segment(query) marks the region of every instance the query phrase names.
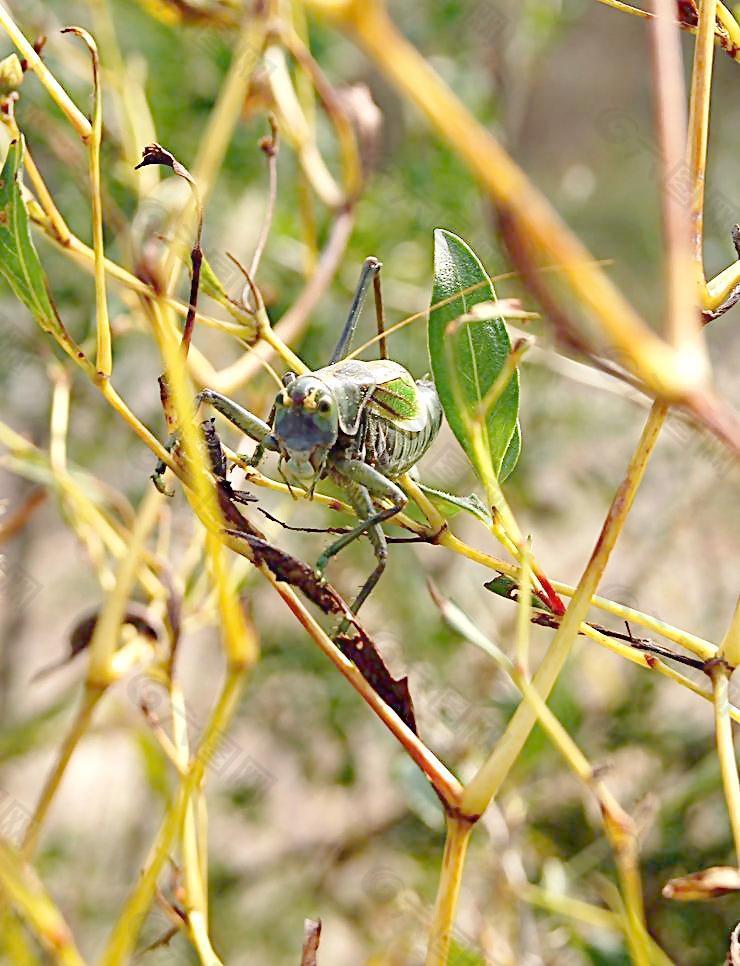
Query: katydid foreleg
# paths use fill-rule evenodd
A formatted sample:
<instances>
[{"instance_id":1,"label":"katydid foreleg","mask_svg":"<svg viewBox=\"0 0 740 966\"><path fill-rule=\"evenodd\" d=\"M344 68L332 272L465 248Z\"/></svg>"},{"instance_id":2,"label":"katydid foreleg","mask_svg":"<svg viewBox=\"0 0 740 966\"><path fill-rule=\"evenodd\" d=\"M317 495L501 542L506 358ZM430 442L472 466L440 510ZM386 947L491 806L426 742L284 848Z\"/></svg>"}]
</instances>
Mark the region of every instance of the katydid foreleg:
<instances>
[{"instance_id":1,"label":"katydid foreleg","mask_svg":"<svg viewBox=\"0 0 740 966\"><path fill-rule=\"evenodd\" d=\"M242 432L258 444L250 462L256 465L266 449L276 448L265 442L271 433L271 426L229 398L213 390L203 389L195 398L195 410L203 403L209 404ZM166 492L163 482L163 476L166 470L166 465L161 461L156 467L152 476L152 480L161 492ZM167 448L170 452L177 444L179 440L179 434L174 434L167 443Z\"/></svg>"},{"instance_id":2,"label":"katydid foreleg","mask_svg":"<svg viewBox=\"0 0 740 966\"><path fill-rule=\"evenodd\" d=\"M257 442L259 447L263 450L270 447L265 445L265 439L271 435L271 426L229 398L213 390L203 389L196 398L196 404L205 403L210 405L249 438Z\"/></svg>"}]
</instances>

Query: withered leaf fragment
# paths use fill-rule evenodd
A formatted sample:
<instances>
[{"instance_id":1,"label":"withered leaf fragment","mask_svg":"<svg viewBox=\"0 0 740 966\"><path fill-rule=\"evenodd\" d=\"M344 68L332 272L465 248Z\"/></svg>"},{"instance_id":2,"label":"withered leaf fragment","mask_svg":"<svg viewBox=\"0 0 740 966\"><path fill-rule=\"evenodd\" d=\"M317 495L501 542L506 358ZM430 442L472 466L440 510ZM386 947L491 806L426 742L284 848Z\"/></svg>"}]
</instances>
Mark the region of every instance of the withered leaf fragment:
<instances>
[{"instance_id":1,"label":"withered leaf fragment","mask_svg":"<svg viewBox=\"0 0 740 966\"><path fill-rule=\"evenodd\" d=\"M710 868L669 880L663 888L662 893L665 898L681 901L705 901L732 893L740 891L740 869L733 867L723 867L719 866Z\"/></svg>"}]
</instances>

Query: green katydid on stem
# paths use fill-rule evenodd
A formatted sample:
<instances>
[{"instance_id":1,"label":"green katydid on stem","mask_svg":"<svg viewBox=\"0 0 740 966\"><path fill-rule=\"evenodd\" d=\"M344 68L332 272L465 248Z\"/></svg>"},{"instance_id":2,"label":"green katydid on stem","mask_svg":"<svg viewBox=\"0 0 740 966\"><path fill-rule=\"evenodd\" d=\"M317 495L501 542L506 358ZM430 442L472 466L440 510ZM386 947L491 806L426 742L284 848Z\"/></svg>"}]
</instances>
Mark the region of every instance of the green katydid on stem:
<instances>
[{"instance_id":1,"label":"green katydid on stem","mask_svg":"<svg viewBox=\"0 0 740 966\"><path fill-rule=\"evenodd\" d=\"M415 380L402 365L383 358L373 361L345 360L349 352L366 295L380 275L381 263L375 258L366 259L349 314L328 365L312 372L286 373L267 422L223 395L207 388L198 394L197 403L207 403L257 444L251 466L258 466L267 450L278 455L278 470L289 489L298 485L311 496L320 480L328 478L337 485L356 513L361 522L325 549L315 567L322 576L331 558L367 533L378 562L351 605L356 614L377 584L387 563L387 541L381 525L401 512L408 499L398 481L415 466L434 441L441 424L442 410L433 384L427 380ZM382 299L379 295L375 305L382 318ZM179 414L184 433L189 429Z\"/></svg>"},{"instance_id":2,"label":"green katydid on stem","mask_svg":"<svg viewBox=\"0 0 740 966\"><path fill-rule=\"evenodd\" d=\"M359 536L371 535L379 563L353 604L356 611L374 588L385 562L384 522L401 523L421 538L518 579L517 658L509 670L522 689L523 701L493 757L466 789L384 701L285 584L257 562L263 574L314 640L423 770L446 807L448 837L427 963L447 963L465 855L474 819L504 779L534 720L540 720L572 769L597 792L618 857L628 941L635 962L648 962L633 828L591 773L590 766L547 706L545 697L579 631L633 661L639 653L625 641L612 641L583 621L591 603L650 627L706 660L717 654L713 644L594 594L665 415L657 403L587 571L576 589L545 579L501 489L519 454L518 367L525 344L511 346L503 322L504 308L457 313L458 322L444 329L449 367L475 383L474 407L453 377L449 386L435 373L450 425L457 422L493 512L489 527L481 502L468 501L515 562L499 561L459 540L430 492L408 474L436 436L440 415L433 388L387 359L359 363L347 355L362 299L361 290L330 365L314 372L273 332L257 290L254 337L273 349L292 370L275 400L275 414L266 423L218 393L209 359L193 351L190 370L207 389L200 398L254 437L259 446L280 456L283 483L250 469L258 485L311 497L324 469L342 484L359 522L321 555L319 568ZM94 42L85 35L94 59L96 107L90 126L36 55L28 61L89 147L93 198L93 249L71 236L35 166L26 155L25 168L42 208L32 204L38 224L95 272L99 349L95 366L69 338L45 292L45 280L27 232L27 211L17 179L23 152L20 136L10 156L3 202L20 227L21 268L31 274L17 290L40 323L162 463L180 478L206 532L196 529L218 606L210 599L202 614L217 613L228 666L226 683L207 730L205 746L192 757L183 726L185 701L175 682L168 693L178 721L174 738L162 741L180 783L171 800L146 868L115 926L103 962L127 962L168 857L180 847L185 859L187 907L184 928L203 961L218 962L208 931L207 864L202 859L205 836L199 821L205 762L233 713L247 668L257 659L256 637L241 613L237 592L244 568L231 567L227 549L249 556L237 543L226 540L204 446L193 420L192 392L172 309L187 317L186 330L199 320L237 339L246 337L247 322L221 322L198 313L194 298L187 304L157 292L104 255L99 153L102 116ZM99 537L103 552L120 560L117 583L104 604L90 654L89 688L42 798L40 814L43 819L78 740L87 732L97 698L124 667L126 655L115 650L123 605L136 584L152 600L163 595L163 575L143 544L157 522L162 497L153 490L144 500L137 521L114 522L90 500L53 439L48 452L26 449L26 472L38 454L42 472L61 493L66 507ZM110 386L111 352L105 285L108 274L143 302L145 317L158 340L185 459L181 462L158 442ZM227 80L200 145L198 170L209 189L215 182L226 147L242 114L245 93L269 32L262 9L254 20L245 22ZM727 637L716 665L714 694L719 753L730 811L740 795L732 750L727 684L738 633ZM551 651L533 682L529 677L530 586L548 598L559 620ZM310 128L297 151L311 182L333 204L342 192L314 152L316 132L302 98L297 100ZM28 904L22 894L16 903L43 941L52 922L64 943L55 951L60 962L80 961L71 938L49 904ZM600 288L611 333L621 318L632 333L643 331L598 272L589 271L592 308ZM3 853L0 870L7 892L32 883L25 867L13 878L15 855ZM284 115L292 112L289 71L281 69L270 79ZM290 47L320 95L323 81L294 39ZM662 369L652 351L661 347L650 338L638 361L645 372ZM399 512L408 496L428 520L421 525ZM582 292L588 283L575 277L582 264L572 256L567 261L570 285ZM496 361L485 373L479 332L486 332ZM0 12L0 22L25 52L30 49L6 14ZM280 60L287 33L276 28L268 38ZM433 310L462 298L468 287L458 280L450 300L434 300ZM340 432L322 437L321 415L335 417ZM106 590L116 568L108 560L98 573ZM654 660L650 665L688 688L692 684ZM574 252L555 223L556 251ZM464 243L447 231L443 245L462 253ZM454 365L460 341L470 350L464 366ZM564 616L558 611L559 593L574 596ZM322 501L345 511L348 504L318 493ZM0 436L19 447L11 432L0 425ZM542 225L543 211L534 204L534 226ZM357 449L357 465L347 467L345 457ZM374 265L365 266L379 296Z\"/></svg>"}]
</instances>

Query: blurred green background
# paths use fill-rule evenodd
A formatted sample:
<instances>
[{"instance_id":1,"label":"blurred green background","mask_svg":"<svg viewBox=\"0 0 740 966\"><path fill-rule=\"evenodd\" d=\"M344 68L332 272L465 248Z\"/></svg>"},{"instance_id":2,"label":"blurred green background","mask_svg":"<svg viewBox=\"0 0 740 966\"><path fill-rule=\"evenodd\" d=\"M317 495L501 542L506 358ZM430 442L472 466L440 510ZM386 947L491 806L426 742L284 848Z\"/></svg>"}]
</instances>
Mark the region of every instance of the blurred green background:
<instances>
[{"instance_id":1,"label":"blurred green background","mask_svg":"<svg viewBox=\"0 0 740 966\"><path fill-rule=\"evenodd\" d=\"M445 837L438 801L383 728L261 583L250 576L244 588L264 648L209 786L213 939L227 964L287 964L299 961L304 916L324 920L320 963L420 963ZM662 275L656 152L652 131L648 40L644 22L590 2L461 0L434 4L391 4L394 19L480 119L490 127L598 257L613 260L609 273L654 324L660 324ZM711 705L581 639L552 699L553 709L640 824L648 924L675 963L697 966L722 962L740 907L736 897L698 905L670 904L660 892L669 877L733 859L713 742ZM526 882L602 905L615 875L596 808L540 731L536 731L496 804L475 832L461 899L454 964L627 963L620 937L527 902ZM508 271L489 205L468 173L346 39L312 20L311 49L333 85L365 83L383 114L375 158L344 263L300 347L310 366L324 365L345 316L363 257L375 253L383 262L388 316L392 322L429 304L433 227L444 226L466 237L492 274ZM554 352L546 318L530 327L539 337L522 370L523 455L506 493L549 576L576 582L644 420L645 404L610 381L591 378ZM38 867L93 961L143 861L161 815L170 774L136 709L140 680L119 684L71 764L43 841ZM737 470L713 443L673 419L662 439L602 587L603 593L717 642L727 626L738 587ZM396 673L408 674L422 736L462 776L470 775L500 733L518 698L487 659L444 627L426 589L430 577L508 651L512 644L515 609L481 588L491 574L438 548L392 547L389 570L363 616ZM100 589L85 554L50 499L6 550L0 589L0 800L30 810L75 706L82 672L79 662L35 683L32 675L62 652L73 624L100 602ZM123 55L144 80L157 138L186 164L192 161L229 63L233 36L227 31L160 24L132 0L111 0ZM207 213L203 247L229 281L226 251L250 259L266 199L266 170L256 141L267 132L263 114L239 124ZM48 443L50 346L7 289L0 294L0 387L3 420L44 447ZM730 229L740 213L738 65L717 53L708 190L707 266L713 274L732 260ZM69 458L136 501L150 484L151 456L85 382L74 377ZM82 148L33 77L28 77L16 113L37 161L74 232L89 238L86 160ZM277 320L301 289L302 249L294 157L287 147L280 152L277 216L259 278ZM154 347L112 289L112 310L125 332L116 341L114 384L146 423L163 439ZM70 63L59 27L72 22L94 29L90 3L17 1L9 5L28 36L49 35L46 59L82 105L88 104L87 65ZM120 119L106 102L105 180L109 254L127 265L148 206L139 207L119 146ZM197 734L223 674L217 630L192 625L182 646L181 669ZM65 323L80 340L94 332L93 282L41 239L37 242ZM708 336L718 387L740 405L738 309L712 324ZM462 494L476 484L451 434L444 432L421 469L424 480ZM423 320L392 339L391 354L420 377L428 368ZM331 578L349 595L372 567L370 549L364 543L332 565ZM239 356L235 344L205 329L195 341L219 367ZM326 537L274 532L276 541L309 562L317 557ZM318 526L327 519L319 508L275 500L272 508L292 523ZM270 382L260 374L237 398L264 415L269 407ZM0 491L10 510L28 494L30 483L2 469ZM184 941L147 954L152 963L196 962ZM173 529L184 539L191 521L180 495L173 506ZM457 532L495 553L481 528L460 519ZM167 920L155 910L147 921L143 945L166 931ZM502 281L497 292L536 307L514 281ZM533 647L540 654L553 632L534 628ZM317 208L319 237L326 238L329 217Z\"/></svg>"}]
</instances>

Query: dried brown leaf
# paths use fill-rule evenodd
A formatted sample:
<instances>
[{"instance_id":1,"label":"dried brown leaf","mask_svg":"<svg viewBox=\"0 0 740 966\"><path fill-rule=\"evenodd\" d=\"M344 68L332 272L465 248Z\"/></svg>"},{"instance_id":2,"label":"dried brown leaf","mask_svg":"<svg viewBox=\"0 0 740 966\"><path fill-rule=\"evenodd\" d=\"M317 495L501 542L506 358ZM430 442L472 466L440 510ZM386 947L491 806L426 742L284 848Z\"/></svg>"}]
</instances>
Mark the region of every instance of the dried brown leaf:
<instances>
[{"instance_id":1,"label":"dried brown leaf","mask_svg":"<svg viewBox=\"0 0 740 966\"><path fill-rule=\"evenodd\" d=\"M681 901L704 901L740 891L740 869L733 867L713 867L670 880L663 888L662 893L665 898Z\"/></svg>"}]
</instances>

